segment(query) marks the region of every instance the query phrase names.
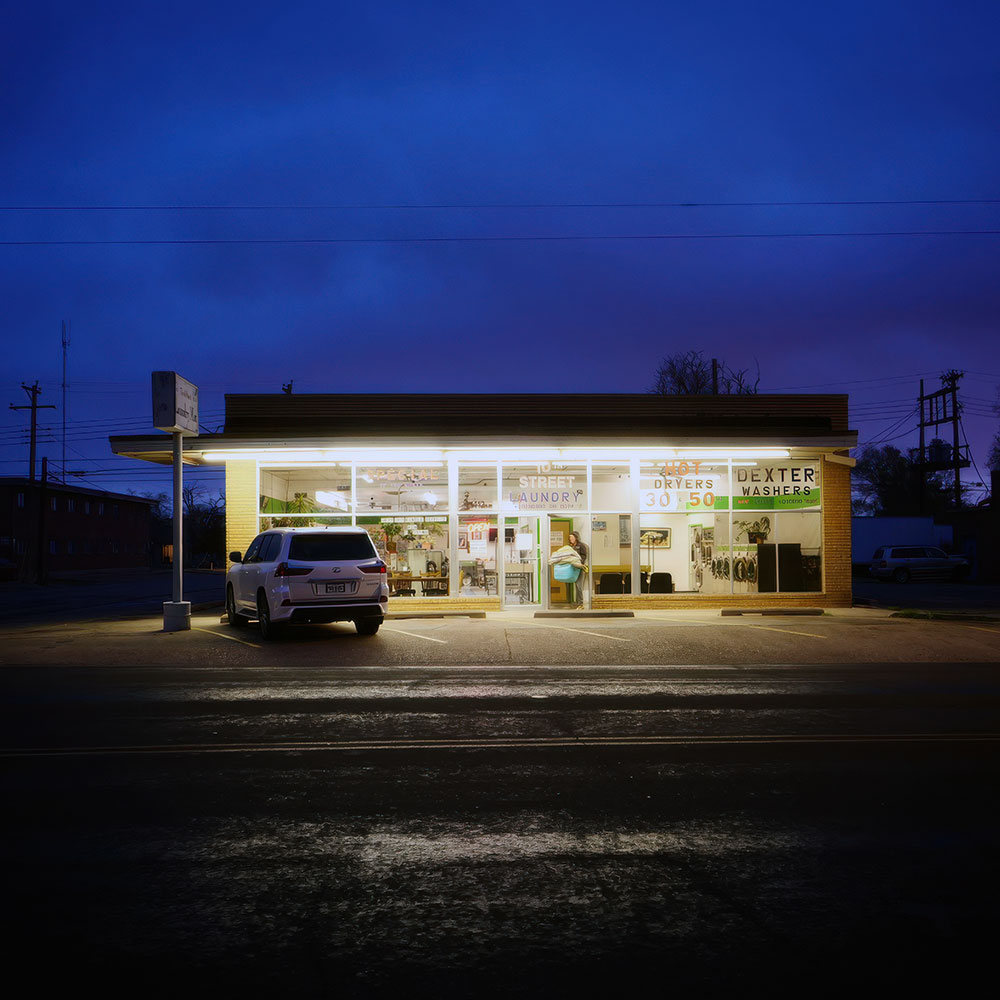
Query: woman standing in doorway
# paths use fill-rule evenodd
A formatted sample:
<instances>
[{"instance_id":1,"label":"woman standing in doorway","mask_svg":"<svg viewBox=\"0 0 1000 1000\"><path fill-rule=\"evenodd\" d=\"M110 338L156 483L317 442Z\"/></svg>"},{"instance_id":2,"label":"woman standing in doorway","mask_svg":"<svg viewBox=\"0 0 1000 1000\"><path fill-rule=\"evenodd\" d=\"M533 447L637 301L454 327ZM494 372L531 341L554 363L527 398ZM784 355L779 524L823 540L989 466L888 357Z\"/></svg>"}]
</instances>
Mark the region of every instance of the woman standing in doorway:
<instances>
[{"instance_id":1,"label":"woman standing in doorway","mask_svg":"<svg viewBox=\"0 0 1000 1000\"><path fill-rule=\"evenodd\" d=\"M576 531L570 531L568 537L568 545L578 553L581 565L580 574L575 582L568 584L568 602L572 607L583 608L585 578L588 570L587 566L589 553L586 545Z\"/></svg>"}]
</instances>

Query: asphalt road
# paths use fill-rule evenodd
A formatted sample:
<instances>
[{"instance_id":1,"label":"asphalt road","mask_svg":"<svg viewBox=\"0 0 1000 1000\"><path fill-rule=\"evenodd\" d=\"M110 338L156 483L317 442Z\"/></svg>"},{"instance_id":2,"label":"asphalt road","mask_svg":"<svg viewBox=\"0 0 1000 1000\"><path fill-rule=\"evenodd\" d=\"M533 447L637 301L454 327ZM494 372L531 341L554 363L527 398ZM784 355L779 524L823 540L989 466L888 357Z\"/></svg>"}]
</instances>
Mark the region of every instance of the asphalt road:
<instances>
[{"instance_id":1,"label":"asphalt road","mask_svg":"<svg viewBox=\"0 0 1000 1000\"><path fill-rule=\"evenodd\" d=\"M94 985L105 996L599 996L656 992L719 996L750 992L834 994L913 990L969 994L992 969L1000 843L994 798L1000 770L1000 691L997 662L947 662L630 665L606 649L604 665L544 665L531 661L478 666L389 662L394 643L420 650L436 625L420 621L404 635L357 641L333 629L264 650L273 662L215 661L210 649L257 657L261 651L205 633L183 636L175 651L201 645L201 659L158 666L101 665L65 660L2 663L0 670L8 975L30 974L35 993ZM380 649L378 666L297 661L302 650ZM537 649L511 625L481 624L479 648ZM614 643L591 623L592 636L559 635L557 642ZM904 622L893 643L919 634L940 624ZM783 645L788 636L761 632L762 640ZM653 625L631 623L633 641ZM625 625L605 631L629 639Z\"/></svg>"}]
</instances>

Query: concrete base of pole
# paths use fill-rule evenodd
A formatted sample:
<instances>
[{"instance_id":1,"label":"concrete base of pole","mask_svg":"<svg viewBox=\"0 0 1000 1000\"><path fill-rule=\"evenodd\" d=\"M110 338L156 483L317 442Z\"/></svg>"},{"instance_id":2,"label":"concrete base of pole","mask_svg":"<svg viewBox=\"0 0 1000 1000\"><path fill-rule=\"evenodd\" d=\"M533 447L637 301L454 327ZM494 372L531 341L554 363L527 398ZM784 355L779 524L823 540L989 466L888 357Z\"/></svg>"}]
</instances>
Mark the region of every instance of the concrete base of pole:
<instances>
[{"instance_id":1,"label":"concrete base of pole","mask_svg":"<svg viewBox=\"0 0 1000 1000\"><path fill-rule=\"evenodd\" d=\"M163 631L168 632L190 630L191 626L191 603L186 601L179 602L163 602Z\"/></svg>"}]
</instances>

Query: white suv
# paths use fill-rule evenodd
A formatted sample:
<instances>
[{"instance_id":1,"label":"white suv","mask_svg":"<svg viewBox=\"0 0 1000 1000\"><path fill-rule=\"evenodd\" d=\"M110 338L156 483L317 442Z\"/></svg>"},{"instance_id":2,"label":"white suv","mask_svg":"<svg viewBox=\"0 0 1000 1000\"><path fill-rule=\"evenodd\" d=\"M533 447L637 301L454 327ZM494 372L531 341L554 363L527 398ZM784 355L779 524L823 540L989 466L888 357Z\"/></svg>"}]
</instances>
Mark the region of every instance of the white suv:
<instances>
[{"instance_id":1,"label":"white suv","mask_svg":"<svg viewBox=\"0 0 1000 1000\"><path fill-rule=\"evenodd\" d=\"M263 639L274 639L285 624L354 621L359 635L374 636L383 621L388 600L387 569L364 528L274 528L256 536L243 556L237 551L230 554L232 565L226 576L226 609L230 626L244 626L249 619L257 619Z\"/></svg>"}]
</instances>

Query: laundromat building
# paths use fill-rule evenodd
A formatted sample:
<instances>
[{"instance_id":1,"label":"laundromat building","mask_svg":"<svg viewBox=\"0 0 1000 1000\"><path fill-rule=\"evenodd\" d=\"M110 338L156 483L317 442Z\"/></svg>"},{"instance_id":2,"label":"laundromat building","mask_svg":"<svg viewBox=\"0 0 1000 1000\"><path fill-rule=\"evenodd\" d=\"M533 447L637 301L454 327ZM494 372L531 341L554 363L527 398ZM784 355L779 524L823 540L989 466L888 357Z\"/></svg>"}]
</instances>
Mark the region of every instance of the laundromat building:
<instances>
[{"instance_id":1,"label":"laundromat building","mask_svg":"<svg viewBox=\"0 0 1000 1000\"><path fill-rule=\"evenodd\" d=\"M188 465L225 465L228 551L245 552L256 535L278 526L360 525L366 528L388 566L391 608L558 608L574 597L591 609L843 607L851 604L850 449L857 445L845 395L461 394L227 394L224 430L184 439L183 458ZM556 576L549 556L568 542L571 531L587 548L587 573L577 596ZM114 453L168 465L173 453L169 434L112 437Z\"/></svg>"}]
</instances>

